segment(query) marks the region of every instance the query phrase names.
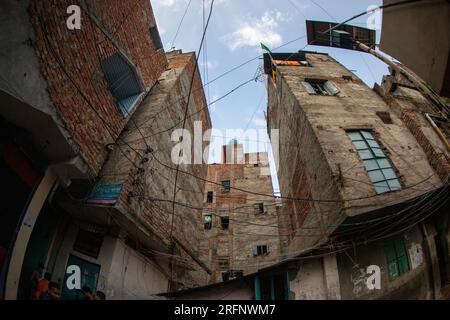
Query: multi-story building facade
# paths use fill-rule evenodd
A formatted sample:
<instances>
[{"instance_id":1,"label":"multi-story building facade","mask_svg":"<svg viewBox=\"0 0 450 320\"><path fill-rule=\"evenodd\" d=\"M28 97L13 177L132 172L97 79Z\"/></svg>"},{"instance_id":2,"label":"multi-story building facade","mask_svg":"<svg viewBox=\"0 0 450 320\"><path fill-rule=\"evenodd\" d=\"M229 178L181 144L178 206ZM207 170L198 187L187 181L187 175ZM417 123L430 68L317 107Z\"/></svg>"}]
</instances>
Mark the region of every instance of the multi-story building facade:
<instances>
[{"instance_id":1,"label":"multi-story building facade","mask_svg":"<svg viewBox=\"0 0 450 320\"><path fill-rule=\"evenodd\" d=\"M209 279L210 283L225 281L251 273L263 267L268 266L281 260L277 208L277 203L273 197L273 189L267 152L244 153L242 145L235 141L222 147L222 163L208 164L208 170L203 209L203 225L200 258L211 267L212 274Z\"/></svg>"},{"instance_id":2,"label":"multi-story building facade","mask_svg":"<svg viewBox=\"0 0 450 320\"><path fill-rule=\"evenodd\" d=\"M198 282L190 273L210 272L195 256L199 220L184 214L178 205L173 212L166 202L173 193L175 164L171 162L172 143L169 127L179 125L186 108L189 112L185 128L191 131L194 120L201 120L204 131L211 126L194 53L164 52L149 1L137 0L132 3L115 1L83 1L74 7L70 1L4 1L0 4L2 39L0 71L2 75L0 80L2 135L1 147L2 193L2 211L9 212L1 226L0 260L1 272L0 285L2 298L30 298L30 275L41 261L53 280L60 284L63 298L73 298L75 294L66 286L67 266L76 265L81 269L82 284L105 292L108 298L153 298L152 294L172 288L188 286ZM201 205L203 198L203 181L188 182L181 173L177 183L197 192L197 196L181 191L177 193L177 201ZM200 177L206 177L206 167L200 165L179 167ZM69 28L68 20L76 18L78 12L80 20L79 28ZM194 89L188 103L188 91L191 84ZM163 176L168 179L163 187ZM129 274L128 269L138 270ZM180 228L182 220L186 228Z\"/></svg>"},{"instance_id":3,"label":"multi-story building facade","mask_svg":"<svg viewBox=\"0 0 450 320\"><path fill-rule=\"evenodd\" d=\"M291 272L291 288L294 298L351 298L404 297L427 298L438 296L441 283L445 282L445 263L448 259L448 198L449 150L422 112L413 104L399 108L395 103L387 104L382 96L367 87L359 78L326 54L306 52L265 55L265 70L268 77L268 130L279 129L280 144L278 177L284 205L280 215L281 227L291 230L284 240L283 253L292 258L313 252L324 257L297 263L298 268ZM373 264L381 269L381 289L371 290L366 286L366 268ZM408 113L405 108L417 110L414 123L401 113Z\"/></svg>"}]
</instances>

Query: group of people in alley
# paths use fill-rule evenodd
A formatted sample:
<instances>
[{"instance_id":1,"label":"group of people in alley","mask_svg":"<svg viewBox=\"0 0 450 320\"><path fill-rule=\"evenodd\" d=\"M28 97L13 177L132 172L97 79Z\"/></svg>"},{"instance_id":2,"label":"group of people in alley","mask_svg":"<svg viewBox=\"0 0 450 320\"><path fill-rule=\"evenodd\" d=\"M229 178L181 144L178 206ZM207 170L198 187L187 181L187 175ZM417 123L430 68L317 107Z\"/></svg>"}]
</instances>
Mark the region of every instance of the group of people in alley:
<instances>
[{"instance_id":1,"label":"group of people in alley","mask_svg":"<svg viewBox=\"0 0 450 320\"><path fill-rule=\"evenodd\" d=\"M45 272L45 267L43 263L40 263L35 271L34 270L31 276L31 293L30 298L33 300L61 300L61 293L60 286L57 282L51 281L51 275L49 272ZM78 300L107 300L105 295L101 290L96 290L95 293L88 286L84 286L80 289L77 289L76 296Z\"/></svg>"}]
</instances>

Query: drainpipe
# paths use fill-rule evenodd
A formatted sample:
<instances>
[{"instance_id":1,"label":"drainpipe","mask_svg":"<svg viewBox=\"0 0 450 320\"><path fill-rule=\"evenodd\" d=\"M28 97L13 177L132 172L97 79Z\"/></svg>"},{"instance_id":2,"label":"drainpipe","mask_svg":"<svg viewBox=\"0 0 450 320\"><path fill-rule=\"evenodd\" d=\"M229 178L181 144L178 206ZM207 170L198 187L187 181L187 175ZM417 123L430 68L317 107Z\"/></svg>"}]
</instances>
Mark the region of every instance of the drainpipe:
<instances>
[{"instance_id":1,"label":"drainpipe","mask_svg":"<svg viewBox=\"0 0 450 320\"><path fill-rule=\"evenodd\" d=\"M427 269L430 285L432 293L432 299L435 300L436 298L436 291L434 275L433 268L433 263L432 259L431 252L428 240L428 233L425 226L423 222L419 224L419 228L421 232L422 236L424 240L423 242L424 246L424 253Z\"/></svg>"}]
</instances>

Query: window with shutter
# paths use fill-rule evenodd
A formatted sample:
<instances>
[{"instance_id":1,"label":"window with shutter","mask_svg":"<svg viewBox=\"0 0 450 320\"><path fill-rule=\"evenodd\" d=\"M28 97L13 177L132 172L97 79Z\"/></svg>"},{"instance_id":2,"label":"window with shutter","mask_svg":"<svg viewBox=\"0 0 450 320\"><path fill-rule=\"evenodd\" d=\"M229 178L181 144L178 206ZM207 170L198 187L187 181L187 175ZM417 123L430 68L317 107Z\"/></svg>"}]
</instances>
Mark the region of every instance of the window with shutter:
<instances>
[{"instance_id":1,"label":"window with shutter","mask_svg":"<svg viewBox=\"0 0 450 320\"><path fill-rule=\"evenodd\" d=\"M386 258L387 263L388 275L389 280L391 281L397 278L401 275L409 271L409 264L408 257L405 245L403 239L398 239L393 241L389 241L385 246L384 250Z\"/></svg>"},{"instance_id":2,"label":"window with shutter","mask_svg":"<svg viewBox=\"0 0 450 320\"><path fill-rule=\"evenodd\" d=\"M230 180L225 180L221 182L222 188L222 192L225 193L230 191Z\"/></svg>"},{"instance_id":3,"label":"window with shutter","mask_svg":"<svg viewBox=\"0 0 450 320\"><path fill-rule=\"evenodd\" d=\"M334 82L325 80L315 79L305 79L302 83L306 90L309 94L322 95L334 96L340 92L340 90Z\"/></svg>"},{"instance_id":4,"label":"window with shutter","mask_svg":"<svg viewBox=\"0 0 450 320\"><path fill-rule=\"evenodd\" d=\"M310 83L309 83L305 81L302 82L302 83L305 88L309 94L316 94L316 92Z\"/></svg>"},{"instance_id":5,"label":"window with shutter","mask_svg":"<svg viewBox=\"0 0 450 320\"><path fill-rule=\"evenodd\" d=\"M330 95L335 95L339 93L340 91L336 85L331 81L326 81L324 84L324 86L327 90Z\"/></svg>"}]
</instances>

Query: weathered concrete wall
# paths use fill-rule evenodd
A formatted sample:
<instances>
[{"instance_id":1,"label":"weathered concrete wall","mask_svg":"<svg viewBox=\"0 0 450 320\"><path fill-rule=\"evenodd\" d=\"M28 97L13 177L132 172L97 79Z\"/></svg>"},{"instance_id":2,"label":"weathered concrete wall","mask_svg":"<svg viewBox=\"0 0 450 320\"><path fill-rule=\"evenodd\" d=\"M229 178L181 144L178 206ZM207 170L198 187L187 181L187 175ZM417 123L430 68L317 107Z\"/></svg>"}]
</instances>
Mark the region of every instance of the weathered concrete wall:
<instances>
[{"instance_id":1,"label":"weathered concrete wall","mask_svg":"<svg viewBox=\"0 0 450 320\"><path fill-rule=\"evenodd\" d=\"M396 239L403 237L408 256L409 271L395 279L390 281L388 277L387 262L384 250L384 245L385 241L380 241L374 244L349 249L346 253L342 253L338 254L339 277L341 286L342 299L431 299L432 289L427 269L429 265L427 266L424 248L423 238L417 226L403 235L399 235ZM366 285L367 274L365 269L370 265L376 265L380 267L381 271L381 289L369 290Z\"/></svg>"},{"instance_id":2,"label":"weathered concrete wall","mask_svg":"<svg viewBox=\"0 0 450 320\"><path fill-rule=\"evenodd\" d=\"M155 22L149 1L137 0L133 5L133 10L129 10L130 3L122 1L90 1L89 6L81 10L81 30L70 30L66 27L67 7L74 4L70 1L2 1L2 12L11 16L1 22L10 33L2 33L9 37L2 45L2 62L1 67L3 82L9 84L6 89L19 92L19 96L32 106L52 115L61 126L70 140L75 142L75 146L89 165L94 175L99 171L107 156L106 145L115 141L129 119L121 114L108 87L100 62L118 51L122 52L135 67L145 92L149 90L165 68L166 60L163 50L156 51L151 39L149 29ZM125 11L127 21L116 28L116 24L124 19Z\"/></svg>"},{"instance_id":3,"label":"weathered concrete wall","mask_svg":"<svg viewBox=\"0 0 450 320\"><path fill-rule=\"evenodd\" d=\"M413 3L404 5L397 7L386 8L383 12L383 16L380 49L404 64L416 73L429 84L438 92L444 96L450 96L450 63L449 59L450 45L450 6L448 2L444 0L436 0L420 3ZM396 0L384 0L383 4L391 4L397 2Z\"/></svg>"},{"instance_id":4,"label":"weathered concrete wall","mask_svg":"<svg viewBox=\"0 0 450 320\"><path fill-rule=\"evenodd\" d=\"M273 188L270 173L267 153L249 154L243 154L242 145L231 145L237 150L236 154L237 158L248 160L239 164L214 164L208 165L208 172L207 179L216 183L207 182L205 187L204 206L203 215L212 214L212 230L205 230L202 224L200 234L203 239L200 254L201 258L209 265L214 272L210 279L211 283L222 281L222 273L231 270L243 270L244 274L252 273L261 268L281 260L280 242L277 211L273 197L250 194L233 188L236 188L262 194L273 194ZM253 248L257 245L268 245L268 254L260 256L253 256ZM228 229L223 230L221 226L221 216L228 216L230 220ZM221 181L230 180L231 188L229 192L222 192ZM259 202L265 204L268 212L260 215L258 209ZM220 267L217 263L222 259L226 259L230 262L228 267ZM207 191L213 191L213 203L207 203ZM248 162L252 159L256 159L255 163ZM228 153L233 149L227 146ZM221 157L225 160L229 155Z\"/></svg>"},{"instance_id":5,"label":"weathered concrete wall","mask_svg":"<svg viewBox=\"0 0 450 320\"><path fill-rule=\"evenodd\" d=\"M220 286L209 288L199 289L196 291L182 293L174 299L181 300L237 300L242 301L254 299L254 291L252 283L247 280L246 281L227 283L220 284Z\"/></svg>"},{"instance_id":6,"label":"weathered concrete wall","mask_svg":"<svg viewBox=\"0 0 450 320\"><path fill-rule=\"evenodd\" d=\"M296 270L290 271L290 288L292 300L327 300L327 290L324 277L324 267L321 258L317 259L312 259L301 261L296 264Z\"/></svg>"},{"instance_id":7,"label":"weathered concrete wall","mask_svg":"<svg viewBox=\"0 0 450 320\"><path fill-rule=\"evenodd\" d=\"M194 71L195 61L195 53L168 53L169 61L168 68L161 76L149 95L144 100L127 125L121 137L120 146L114 149L100 174L99 184L123 183L123 188L116 208L126 217L137 220L159 239L157 245L159 249L168 252L172 236L182 243L194 256L198 254L200 241L201 211L204 194L204 179L206 175L206 164L181 164L177 180L176 204L173 212L172 204L177 163L172 161L172 149L180 140L172 141L171 136L174 129L181 129L186 107L191 78ZM183 250L177 247L175 261L174 282L179 282L181 287L191 287L206 283L206 272ZM202 121L201 126L204 131L212 127L203 91L198 89L201 85L201 80L197 69L195 73L193 88L186 119L185 128L192 134L194 130L194 121ZM207 142L203 142L203 147L207 146Z\"/></svg>"},{"instance_id":8,"label":"weathered concrete wall","mask_svg":"<svg viewBox=\"0 0 450 320\"><path fill-rule=\"evenodd\" d=\"M387 103L391 109L403 122L415 138L424 151L430 164L437 173L443 182L448 180L450 172L450 152L435 130L431 127L429 122L424 115L426 113L432 115L437 114L436 109L413 85L400 74L391 71L391 75L383 77L382 85L376 85L374 89ZM440 122L434 119L448 140L450 136L450 126L445 122Z\"/></svg>"},{"instance_id":9,"label":"weathered concrete wall","mask_svg":"<svg viewBox=\"0 0 450 320\"><path fill-rule=\"evenodd\" d=\"M341 223L345 217L360 214L414 197L441 185L440 180L430 165L426 155L416 139L397 116L391 112L392 124L385 124L375 112L389 112L390 108L376 93L371 90L358 78L328 55L307 53L306 57L313 67L303 67L281 66L277 67L276 85L269 76L269 98L268 117L269 129L280 129L280 162L278 175L282 195L302 200L286 201L283 212L287 226L293 229L288 251L297 253L326 239L325 235L332 231L334 225ZM386 154L390 159L402 183L402 190L377 195L364 166L346 132L352 129L368 129L374 133ZM341 91L335 96L310 95L301 83L305 78L332 80Z\"/></svg>"},{"instance_id":10,"label":"weathered concrete wall","mask_svg":"<svg viewBox=\"0 0 450 320\"><path fill-rule=\"evenodd\" d=\"M124 300L128 299L139 300L162 299L155 294L166 291L168 286L168 278L160 269L162 268L156 262L151 260L125 245L122 241L116 239L116 244L109 271L106 289L108 299Z\"/></svg>"},{"instance_id":11,"label":"weathered concrete wall","mask_svg":"<svg viewBox=\"0 0 450 320\"><path fill-rule=\"evenodd\" d=\"M76 221L69 219L70 222L65 225L60 225L58 232L59 237L53 244L48 265L49 270L52 274L52 280L56 281L62 284L65 274L69 256L73 255L82 259L100 266L100 272L96 288L90 288L94 291L99 289L105 293L108 300L115 299L162 299L155 294L167 290L168 280L167 276L160 271L160 266L161 260L151 260L129 247L115 235L105 235L98 257L94 258L74 250L73 248L79 229L85 227Z\"/></svg>"}]
</instances>

